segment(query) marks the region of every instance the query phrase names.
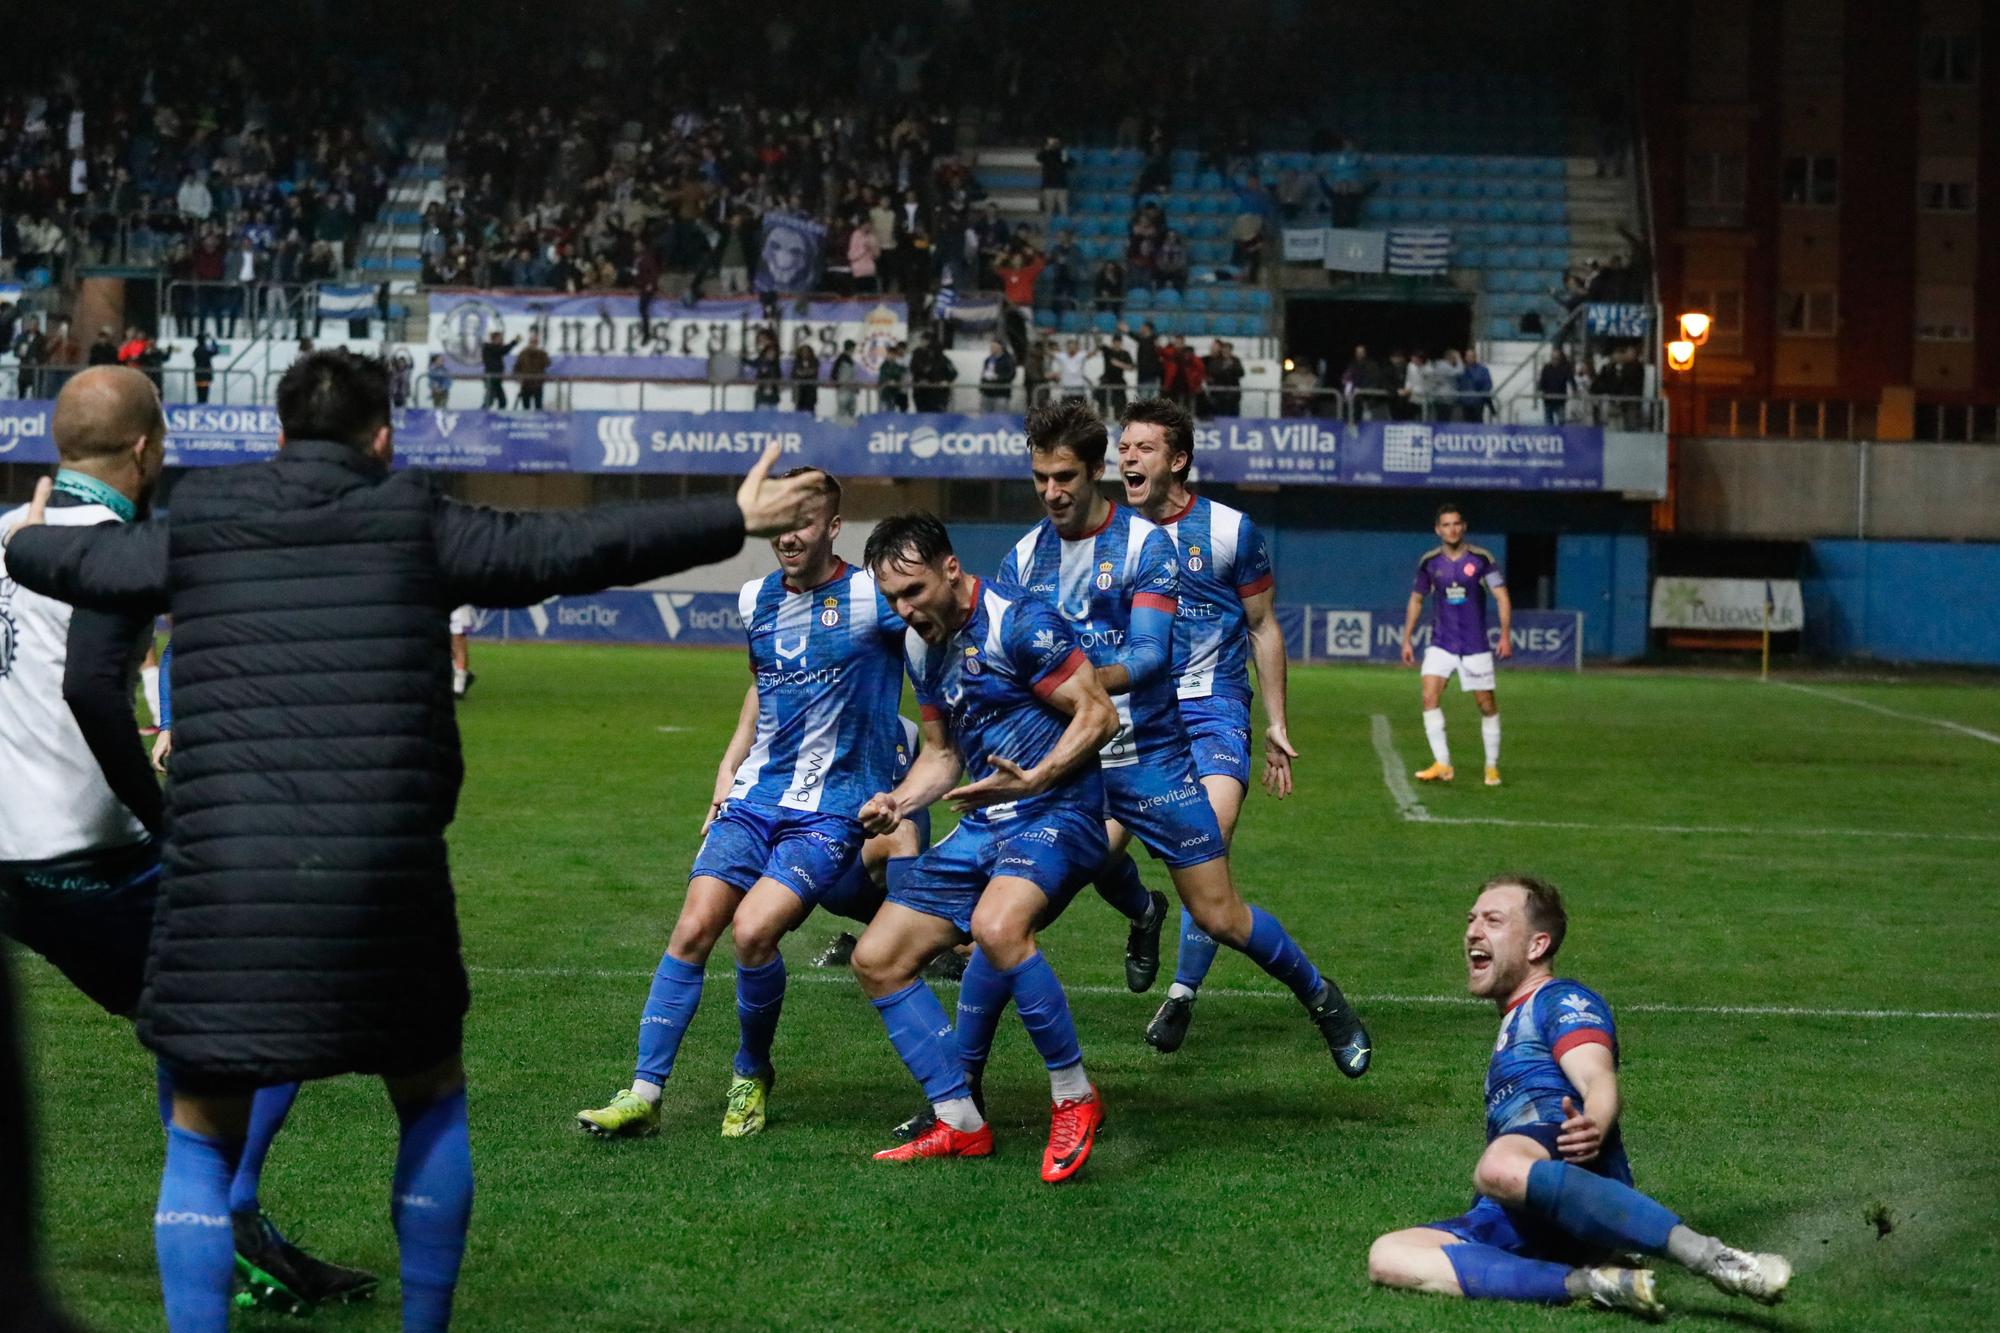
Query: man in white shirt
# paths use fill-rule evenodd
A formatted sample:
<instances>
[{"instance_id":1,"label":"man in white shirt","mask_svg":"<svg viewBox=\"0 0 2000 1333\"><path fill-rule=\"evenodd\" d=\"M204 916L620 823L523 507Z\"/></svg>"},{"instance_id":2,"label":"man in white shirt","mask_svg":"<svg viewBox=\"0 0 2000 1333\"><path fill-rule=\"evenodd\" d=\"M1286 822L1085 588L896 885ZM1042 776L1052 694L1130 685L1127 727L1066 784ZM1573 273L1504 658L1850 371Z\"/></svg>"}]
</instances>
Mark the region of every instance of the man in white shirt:
<instances>
[{"instance_id":1,"label":"man in white shirt","mask_svg":"<svg viewBox=\"0 0 2000 1333\"><path fill-rule=\"evenodd\" d=\"M1057 372L1057 382L1062 397L1086 395L1089 388L1086 369L1091 354L1080 347L1078 338L1069 338L1061 352L1056 353L1053 359Z\"/></svg>"}]
</instances>

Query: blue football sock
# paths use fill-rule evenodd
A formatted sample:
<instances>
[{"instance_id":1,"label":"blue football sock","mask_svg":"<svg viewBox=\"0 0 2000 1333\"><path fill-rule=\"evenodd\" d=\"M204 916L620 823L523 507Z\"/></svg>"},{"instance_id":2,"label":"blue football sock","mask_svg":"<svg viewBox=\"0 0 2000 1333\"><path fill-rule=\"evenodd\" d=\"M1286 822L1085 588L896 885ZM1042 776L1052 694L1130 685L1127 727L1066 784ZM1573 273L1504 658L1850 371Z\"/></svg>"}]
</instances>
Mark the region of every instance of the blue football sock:
<instances>
[{"instance_id":1,"label":"blue football sock","mask_svg":"<svg viewBox=\"0 0 2000 1333\"><path fill-rule=\"evenodd\" d=\"M1216 941L1196 924L1191 914L1183 906L1174 983L1197 991L1213 965L1219 947Z\"/></svg>"},{"instance_id":2,"label":"blue football sock","mask_svg":"<svg viewBox=\"0 0 2000 1333\"><path fill-rule=\"evenodd\" d=\"M654 976L641 1020L635 1077L663 1085L671 1073L681 1041L699 1005L703 982L703 968L663 954Z\"/></svg>"},{"instance_id":3,"label":"blue football sock","mask_svg":"<svg viewBox=\"0 0 2000 1333\"><path fill-rule=\"evenodd\" d=\"M1099 871L1094 886L1102 898L1122 915L1135 922L1144 917L1151 905L1150 896L1141 878L1137 865L1128 853L1120 852Z\"/></svg>"},{"instance_id":4,"label":"blue football sock","mask_svg":"<svg viewBox=\"0 0 2000 1333\"><path fill-rule=\"evenodd\" d=\"M234 1270L234 1247L229 1208L229 1187L240 1145L218 1141L170 1124L167 1130L167 1150L155 1218L155 1247L168 1326L173 1333L223 1333L228 1328Z\"/></svg>"},{"instance_id":5,"label":"blue football sock","mask_svg":"<svg viewBox=\"0 0 2000 1333\"><path fill-rule=\"evenodd\" d=\"M1010 980L1017 1008L1035 1046L1050 1070L1063 1069L1081 1063L1082 1056L1066 995L1046 958L1037 951L1025 962L1001 974Z\"/></svg>"},{"instance_id":6,"label":"blue football sock","mask_svg":"<svg viewBox=\"0 0 2000 1333\"><path fill-rule=\"evenodd\" d=\"M783 958L779 955L766 965L748 969L738 966L736 973L736 1000L740 1032L740 1046L732 1067L742 1077L767 1076L772 1072L770 1054L785 995L786 971Z\"/></svg>"},{"instance_id":7,"label":"blue football sock","mask_svg":"<svg viewBox=\"0 0 2000 1333\"><path fill-rule=\"evenodd\" d=\"M1013 995L1013 984L1008 975L993 967L982 951L975 947L961 979L957 1015L957 1047L960 1060L969 1072L983 1070L1001 1017Z\"/></svg>"},{"instance_id":8,"label":"blue football sock","mask_svg":"<svg viewBox=\"0 0 2000 1333\"><path fill-rule=\"evenodd\" d=\"M393 1186L391 1216L398 1239L405 1333L427 1333L448 1328L475 1193L464 1088L427 1106L404 1115Z\"/></svg>"},{"instance_id":9,"label":"blue football sock","mask_svg":"<svg viewBox=\"0 0 2000 1333\"><path fill-rule=\"evenodd\" d=\"M1285 985L1303 1002L1310 1002L1319 989L1321 979L1318 971L1277 919L1254 905L1251 909L1252 925L1249 942L1243 952L1268 973Z\"/></svg>"},{"instance_id":10,"label":"blue football sock","mask_svg":"<svg viewBox=\"0 0 2000 1333\"><path fill-rule=\"evenodd\" d=\"M1656 1255L1665 1253L1668 1236L1679 1222L1678 1216L1649 1197L1624 1184L1568 1163L1550 1160L1534 1163L1528 1174L1526 1208L1577 1238L1605 1249L1633 1250Z\"/></svg>"},{"instance_id":11,"label":"blue football sock","mask_svg":"<svg viewBox=\"0 0 2000 1333\"><path fill-rule=\"evenodd\" d=\"M951 1025L939 1001L921 979L892 994L871 1001L881 1015L893 1046L921 1087L927 1100L934 1104L968 1096L968 1084L951 1039Z\"/></svg>"},{"instance_id":12,"label":"blue football sock","mask_svg":"<svg viewBox=\"0 0 2000 1333\"><path fill-rule=\"evenodd\" d=\"M1492 1300L1564 1305L1572 1300L1565 1281L1573 1269L1558 1263L1523 1258L1493 1246L1469 1243L1446 1246L1444 1252L1456 1275L1466 1300Z\"/></svg>"},{"instance_id":13,"label":"blue football sock","mask_svg":"<svg viewBox=\"0 0 2000 1333\"><path fill-rule=\"evenodd\" d=\"M232 1212L259 1210L259 1189L262 1169L273 1139L283 1124L299 1091L300 1085L295 1082L260 1089L253 1099L247 1137L231 1183L229 1201Z\"/></svg>"}]
</instances>

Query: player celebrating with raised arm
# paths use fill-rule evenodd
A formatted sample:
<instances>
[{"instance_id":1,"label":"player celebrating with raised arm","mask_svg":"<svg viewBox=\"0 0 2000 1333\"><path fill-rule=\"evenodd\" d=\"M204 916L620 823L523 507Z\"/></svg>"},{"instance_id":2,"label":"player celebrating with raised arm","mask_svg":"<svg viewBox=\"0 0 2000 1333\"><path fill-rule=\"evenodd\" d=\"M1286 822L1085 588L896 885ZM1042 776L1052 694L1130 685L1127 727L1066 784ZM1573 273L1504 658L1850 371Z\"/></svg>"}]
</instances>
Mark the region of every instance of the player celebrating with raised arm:
<instances>
[{"instance_id":1,"label":"player celebrating with raised arm","mask_svg":"<svg viewBox=\"0 0 2000 1333\"><path fill-rule=\"evenodd\" d=\"M854 948L853 969L888 1029L890 1040L931 1103L934 1121L912 1141L875 1155L887 1162L990 1155L994 1139L967 1074L982 1065L1000 1012L1012 999L1049 1072L1054 1105L1041 1174L1051 1184L1071 1178L1089 1158L1102 1117L1102 1101L1086 1075L1066 995L1035 939L1036 926L1056 913L1104 861L1103 795L1095 754L1119 726L1117 713L1061 615L1044 603L1003 593L963 572L942 522L922 512L884 520L871 535L864 559L908 626L907 664L922 711L924 746L902 782L862 807L863 826L876 833L949 793L964 818L949 836L891 877L887 900ZM968 1025L962 999L958 1049L942 1006L917 974L930 957L970 935L976 945L966 978L983 977L992 1023Z\"/></svg>"},{"instance_id":2,"label":"player celebrating with raised arm","mask_svg":"<svg viewBox=\"0 0 2000 1333\"><path fill-rule=\"evenodd\" d=\"M882 898L867 876L850 877L864 838L857 816L864 800L893 783L894 719L901 699L904 625L883 599L871 574L846 564L833 551L841 526L839 483L809 467L786 475L820 477L822 497L798 527L771 540L780 569L741 588L739 602L753 678L721 768L681 911L654 977L641 1020L634 1082L605 1106L577 1113L580 1128L603 1136L644 1137L658 1132L662 1091L701 996L706 961L725 929L733 930L740 1039L721 1132L724 1137L743 1137L763 1130L774 1073L769 1057L787 982L779 941L819 906L866 923Z\"/></svg>"},{"instance_id":3,"label":"player celebrating with raised arm","mask_svg":"<svg viewBox=\"0 0 2000 1333\"><path fill-rule=\"evenodd\" d=\"M1004 558L998 581L1053 601L1074 630L1118 709L1120 728L1100 753L1109 835L1119 849L1133 835L1168 866L1176 891L1202 933L1245 954L1295 994L1319 1028L1339 1070L1352 1079L1366 1073L1372 1055L1368 1033L1336 985L1316 968L1273 915L1244 903L1233 882L1224 834L1196 776L1170 670L1180 575L1178 553L1168 532L1107 498L1099 490L1107 446L1106 427L1085 399L1071 398L1033 410L1026 421L1034 482L1048 517L1026 534ZM967 968L960 1001L991 1023L999 1006L980 1004L987 975L975 960Z\"/></svg>"},{"instance_id":4,"label":"player celebrating with raised arm","mask_svg":"<svg viewBox=\"0 0 2000 1333\"><path fill-rule=\"evenodd\" d=\"M1447 682L1456 671L1463 692L1473 692L1480 714L1487 786L1500 786L1499 760L1501 728L1495 691L1495 651L1500 659L1511 658L1511 598L1492 553L1465 543L1466 523L1459 505L1447 502L1437 509L1434 531L1442 543L1421 556L1408 603L1400 654L1404 665L1416 664L1412 641L1426 595L1436 595L1432 637L1422 660L1423 721L1435 763L1414 775L1418 780L1450 782L1453 778L1441 701ZM1485 623L1485 592L1490 588L1500 616L1497 650L1489 646Z\"/></svg>"},{"instance_id":5,"label":"player celebrating with raised arm","mask_svg":"<svg viewBox=\"0 0 2000 1333\"><path fill-rule=\"evenodd\" d=\"M1770 1305L1782 1299L1792 1268L1783 1256L1740 1251L1690 1229L1670 1210L1635 1190L1620 1131L1619 1047L1610 1009L1601 996L1552 970L1566 931L1566 914L1557 889L1533 877L1506 875L1488 881L1468 914L1463 940L1470 993L1494 1001L1503 1019L1486 1078L1486 1147L1474 1171L1475 1204L1460 1217L1379 1236L1368 1254L1369 1276L1379 1284L1468 1298L1561 1305L1580 1300L1654 1316L1665 1314L1650 1271L1620 1267L1589 1267L1629 1251L1667 1257L1726 1291Z\"/></svg>"},{"instance_id":6,"label":"player celebrating with raised arm","mask_svg":"<svg viewBox=\"0 0 2000 1333\"><path fill-rule=\"evenodd\" d=\"M1253 657L1267 720L1262 785L1280 800L1292 790L1291 762L1298 754L1289 741L1286 710L1287 658L1283 635L1274 613L1274 575L1263 535L1247 514L1193 493L1188 486L1194 451L1194 419L1186 409L1164 398L1134 400L1120 417L1119 464L1129 505L1173 536L1180 555L1179 597L1174 621L1172 676L1196 774L1215 813L1225 843L1231 841L1249 784L1251 748L1249 664ZM1196 995L1217 954L1217 946L1183 906L1176 972L1169 994L1146 1029L1146 1040L1161 1052L1177 1051L1186 1037Z\"/></svg>"}]
</instances>

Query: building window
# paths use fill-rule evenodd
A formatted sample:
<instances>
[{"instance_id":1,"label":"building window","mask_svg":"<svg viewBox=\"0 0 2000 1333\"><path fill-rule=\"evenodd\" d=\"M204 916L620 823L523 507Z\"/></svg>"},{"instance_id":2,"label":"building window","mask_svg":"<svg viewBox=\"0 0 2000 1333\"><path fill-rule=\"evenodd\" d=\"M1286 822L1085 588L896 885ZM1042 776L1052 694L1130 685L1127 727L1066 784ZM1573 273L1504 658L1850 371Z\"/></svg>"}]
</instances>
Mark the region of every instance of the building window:
<instances>
[{"instance_id":1,"label":"building window","mask_svg":"<svg viewBox=\"0 0 2000 1333\"><path fill-rule=\"evenodd\" d=\"M1971 85L1977 81L1978 48L1977 33L1926 33L1920 39L1920 77L1924 83L1935 85Z\"/></svg>"},{"instance_id":2,"label":"building window","mask_svg":"<svg viewBox=\"0 0 2000 1333\"><path fill-rule=\"evenodd\" d=\"M1916 295L1915 337L1920 341L1939 342L1964 342L1973 340L1974 311L1973 291L1970 286L1941 286L1925 285L1918 288Z\"/></svg>"},{"instance_id":3,"label":"building window","mask_svg":"<svg viewBox=\"0 0 2000 1333\"><path fill-rule=\"evenodd\" d=\"M1971 212L1976 206L1973 182L1968 181L1926 180L1919 181L1919 207L1925 211L1942 212Z\"/></svg>"},{"instance_id":4,"label":"building window","mask_svg":"<svg viewBox=\"0 0 2000 1333\"><path fill-rule=\"evenodd\" d=\"M1744 224L1745 160L1743 154L1734 152L1708 153L1689 154L1687 164L1685 225L1696 227L1738 227Z\"/></svg>"},{"instance_id":5,"label":"building window","mask_svg":"<svg viewBox=\"0 0 2000 1333\"><path fill-rule=\"evenodd\" d=\"M1740 289L1688 287L1684 293L1686 310L1706 313L1711 317L1710 340L1733 344L1740 340L1742 328L1742 293Z\"/></svg>"},{"instance_id":6,"label":"building window","mask_svg":"<svg viewBox=\"0 0 2000 1333\"><path fill-rule=\"evenodd\" d=\"M1838 170L1836 157L1821 155L1803 155L1784 158L1781 187L1781 200L1788 205L1814 207L1831 207L1838 203Z\"/></svg>"},{"instance_id":7,"label":"building window","mask_svg":"<svg viewBox=\"0 0 2000 1333\"><path fill-rule=\"evenodd\" d=\"M1780 292L1778 314L1779 333L1796 336L1833 336L1836 331L1836 294L1830 290Z\"/></svg>"}]
</instances>

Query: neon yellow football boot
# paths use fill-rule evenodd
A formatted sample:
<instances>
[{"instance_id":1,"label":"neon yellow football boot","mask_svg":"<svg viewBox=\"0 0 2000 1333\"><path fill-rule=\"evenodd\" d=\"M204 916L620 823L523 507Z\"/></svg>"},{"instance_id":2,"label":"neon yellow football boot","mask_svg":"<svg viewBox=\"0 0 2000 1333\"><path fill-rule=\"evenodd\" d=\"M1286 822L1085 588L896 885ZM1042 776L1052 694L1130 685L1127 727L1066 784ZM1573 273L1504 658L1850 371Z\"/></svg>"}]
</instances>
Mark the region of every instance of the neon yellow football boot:
<instances>
[{"instance_id":1,"label":"neon yellow football boot","mask_svg":"<svg viewBox=\"0 0 2000 1333\"><path fill-rule=\"evenodd\" d=\"M639 1138L657 1135L660 1127L660 1110L658 1101L648 1102L629 1089L619 1091L607 1106L579 1111L576 1118L581 1129L596 1136L616 1138Z\"/></svg>"},{"instance_id":2,"label":"neon yellow football boot","mask_svg":"<svg viewBox=\"0 0 2000 1333\"><path fill-rule=\"evenodd\" d=\"M720 1133L725 1138L747 1137L763 1131L767 1123L767 1104L769 1093L775 1081L774 1075L748 1076L737 1074L732 1077L727 1093L727 1106Z\"/></svg>"}]
</instances>

